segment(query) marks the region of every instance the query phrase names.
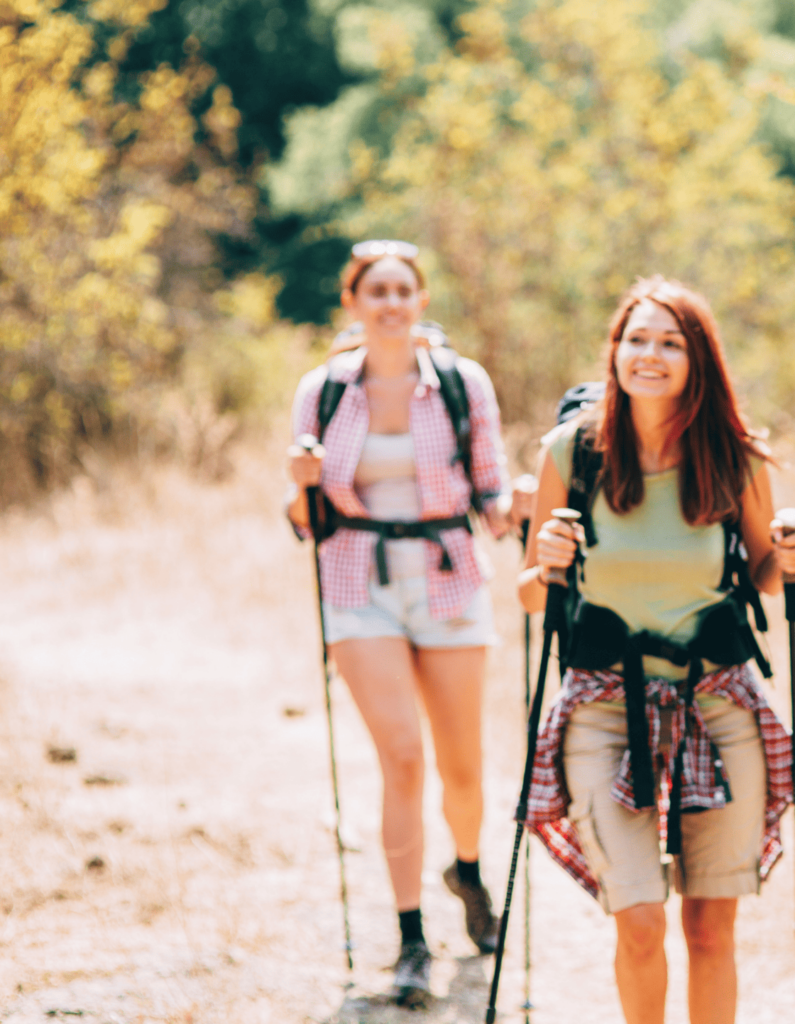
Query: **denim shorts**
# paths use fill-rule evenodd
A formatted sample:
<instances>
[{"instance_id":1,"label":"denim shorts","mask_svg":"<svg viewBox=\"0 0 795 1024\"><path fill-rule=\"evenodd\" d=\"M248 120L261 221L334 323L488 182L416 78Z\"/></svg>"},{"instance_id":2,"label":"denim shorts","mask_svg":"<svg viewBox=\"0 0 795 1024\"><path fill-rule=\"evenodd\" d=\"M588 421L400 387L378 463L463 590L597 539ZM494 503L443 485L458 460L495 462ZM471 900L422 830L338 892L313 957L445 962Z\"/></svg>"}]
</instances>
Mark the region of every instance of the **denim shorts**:
<instances>
[{"instance_id":1,"label":"denim shorts","mask_svg":"<svg viewBox=\"0 0 795 1024\"><path fill-rule=\"evenodd\" d=\"M364 607L342 608L323 602L324 623L327 643L332 644L349 639L368 639L386 637L404 637L414 646L420 648L449 648L490 646L496 643L490 594L485 584L476 591L467 607L458 618L444 620L432 618L428 605L427 582L424 575L395 580L384 586L371 579L369 585L370 603Z\"/></svg>"}]
</instances>

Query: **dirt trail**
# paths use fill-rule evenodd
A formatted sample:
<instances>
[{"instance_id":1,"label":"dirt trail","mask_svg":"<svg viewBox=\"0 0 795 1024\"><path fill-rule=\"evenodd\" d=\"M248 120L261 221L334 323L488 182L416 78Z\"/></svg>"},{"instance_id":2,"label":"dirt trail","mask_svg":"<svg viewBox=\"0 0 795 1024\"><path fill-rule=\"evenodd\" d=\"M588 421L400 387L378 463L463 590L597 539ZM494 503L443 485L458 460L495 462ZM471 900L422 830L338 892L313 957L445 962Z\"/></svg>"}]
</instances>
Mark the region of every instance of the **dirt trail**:
<instances>
[{"instance_id":1,"label":"dirt trail","mask_svg":"<svg viewBox=\"0 0 795 1024\"><path fill-rule=\"evenodd\" d=\"M100 1024L239 1024L325 1022L397 1024L409 1015L383 1001L398 940L378 834L379 785L372 748L342 683L334 682L333 697L345 828L355 963L352 987L344 964L325 721L310 549L298 547L279 515L274 456L240 452L236 477L226 485L202 485L166 468L133 479L115 472L109 482L82 480L36 515L8 516L0 525L0 703L0 1020L28 1023L77 1015ZM611 974L613 924L536 846L532 851L533 1024L611 1024L620 1020ZM486 709L487 806L483 855L486 876L501 903L514 831L511 819L522 767L524 736L521 622L513 597L516 544L487 544L496 566L495 603L503 644L492 657ZM460 906L443 888L440 873L452 856L435 775L430 771L426 807L428 828L424 912L434 957L432 1023L483 1021L492 961L474 956L463 931ZM788 852L759 899L743 901L738 931L741 972L740 1024L772 1024L791 1019L794 996L792 813L783 823ZM500 997L501 1020L520 1021L523 996L522 885L516 891ZM671 979L669 1024L685 1024L683 946L674 898L669 903ZM772 698L786 716L786 649L779 605L772 605L774 657L781 674ZM75 750L76 760L53 763L49 749Z\"/></svg>"}]
</instances>

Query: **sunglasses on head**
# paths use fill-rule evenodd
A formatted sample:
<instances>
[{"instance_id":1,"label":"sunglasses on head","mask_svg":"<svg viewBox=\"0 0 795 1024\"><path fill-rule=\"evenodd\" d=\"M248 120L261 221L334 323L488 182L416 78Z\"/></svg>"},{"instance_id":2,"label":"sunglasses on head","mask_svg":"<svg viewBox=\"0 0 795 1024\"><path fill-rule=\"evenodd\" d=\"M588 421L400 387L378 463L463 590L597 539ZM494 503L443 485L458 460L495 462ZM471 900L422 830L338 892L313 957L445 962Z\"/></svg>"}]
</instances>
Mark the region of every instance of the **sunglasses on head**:
<instances>
[{"instance_id":1,"label":"sunglasses on head","mask_svg":"<svg viewBox=\"0 0 795 1024\"><path fill-rule=\"evenodd\" d=\"M414 244L398 240L369 240L355 244L352 248L352 255L354 259L363 260L378 258L385 256L395 256L401 259L408 260L415 260L419 253L418 247Z\"/></svg>"}]
</instances>

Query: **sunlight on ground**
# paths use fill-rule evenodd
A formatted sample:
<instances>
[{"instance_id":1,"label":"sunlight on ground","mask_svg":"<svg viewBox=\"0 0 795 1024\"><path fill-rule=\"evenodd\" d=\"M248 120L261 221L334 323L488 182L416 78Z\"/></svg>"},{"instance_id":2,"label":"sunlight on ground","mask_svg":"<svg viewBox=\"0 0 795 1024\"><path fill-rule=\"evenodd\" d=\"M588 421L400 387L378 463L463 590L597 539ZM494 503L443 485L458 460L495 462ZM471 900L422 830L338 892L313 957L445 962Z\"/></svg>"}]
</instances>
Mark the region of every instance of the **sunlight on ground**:
<instances>
[{"instance_id":1,"label":"sunlight on ground","mask_svg":"<svg viewBox=\"0 0 795 1024\"><path fill-rule=\"evenodd\" d=\"M32 513L10 513L0 525L0 556L4 570L0 622L0 797L4 826L0 833L0 1003L5 1021L31 1022L78 1011L105 1024L159 1021L183 1024L399 1021L407 1014L383 1002L398 941L378 835L379 784L371 746L342 682L334 681L333 696L344 823L356 851L347 853L355 966L354 987L347 990L343 949L311 549L298 544L280 517L281 453L276 442L238 449L235 478L215 486L204 485L174 468L110 469L102 487L85 477ZM532 857L532 1024L579 1020L602 1024L620 1019L611 975L612 923L534 846ZM521 775L524 737L521 619L512 593L519 548L508 541L488 546L496 565L495 606L504 642L492 656L487 707L487 801L483 861L497 904L502 902L513 835L512 814ZM439 782L431 772L426 801L428 833L424 910L434 961L432 1021L480 1022L486 1009L492 964L474 953L463 932L460 907L444 890L440 876L452 853L441 815ZM786 1018L795 996L791 852L758 900L744 901L740 920L741 1024L769 1024ZM523 992L523 871L520 867L499 1000L501 1019L520 1021ZM682 941L671 900L669 949L672 967L670 1024L685 1022ZM773 646L779 677L773 697L788 720L785 639L779 606L772 602ZM791 849L793 823L790 815L783 831Z\"/></svg>"}]
</instances>

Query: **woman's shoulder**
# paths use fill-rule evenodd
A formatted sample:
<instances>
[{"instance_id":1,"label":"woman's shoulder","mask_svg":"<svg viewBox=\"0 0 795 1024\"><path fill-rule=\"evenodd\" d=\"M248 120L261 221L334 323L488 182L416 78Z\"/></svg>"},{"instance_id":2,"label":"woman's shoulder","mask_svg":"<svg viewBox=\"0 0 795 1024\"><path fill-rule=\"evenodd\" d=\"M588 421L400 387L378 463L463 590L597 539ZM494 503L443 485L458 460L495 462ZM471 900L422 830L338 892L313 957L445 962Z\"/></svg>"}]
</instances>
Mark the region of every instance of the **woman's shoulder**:
<instances>
[{"instance_id":1,"label":"woman's shoulder","mask_svg":"<svg viewBox=\"0 0 795 1024\"><path fill-rule=\"evenodd\" d=\"M487 372L482 365L470 358L460 355L456 355L455 360L455 366L462 377L467 384L473 384L483 390L489 392L493 392L493 385Z\"/></svg>"},{"instance_id":2,"label":"woman's shoulder","mask_svg":"<svg viewBox=\"0 0 795 1024\"><path fill-rule=\"evenodd\" d=\"M589 409L584 411L556 425L541 438L541 443L543 448L553 460L562 480L568 487L571 476L575 438L580 428L593 423L593 416Z\"/></svg>"},{"instance_id":3,"label":"woman's shoulder","mask_svg":"<svg viewBox=\"0 0 795 1024\"><path fill-rule=\"evenodd\" d=\"M347 350L331 355L327 360L310 370L301 377L297 386L295 396L295 404L299 404L317 397L327 380L331 380L344 383L350 383L356 380L361 373L362 365L366 349L360 346L354 349Z\"/></svg>"},{"instance_id":4,"label":"woman's shoulder","mask_svg":"<svg viewBox=\"0 0 795 1024\"><path fill-rule=\"evenodd\" d=\"M751 478L755 477L758 472L761 468L769 463L774 462L774 456L771 448L761 436L752 435L748 447L748 455L750 467Z\"/></svg>"},{"instance_id":5,"label":"woman's shoulder","mask_svg":"<svg viewBox=\"0 0 795 1024\"><path fill-rule=\"evenodd\" d=\"M560 449L572 446L575 435L583 417L579 416L557 424L544 434L541 440L542 447Z\"/></svg>"},{"instance_id":6,"label":"woman's shoulder","mask_svg":"<svg viewBox=\"0 0 795 1024\"><path fill-rule=\"evenodd\" d=\"M322 363L306 373L300 378L295 392L294 405L298 407L319 394L328 376L328 367L326 363Z\"/></svg>"}]
</instances>

